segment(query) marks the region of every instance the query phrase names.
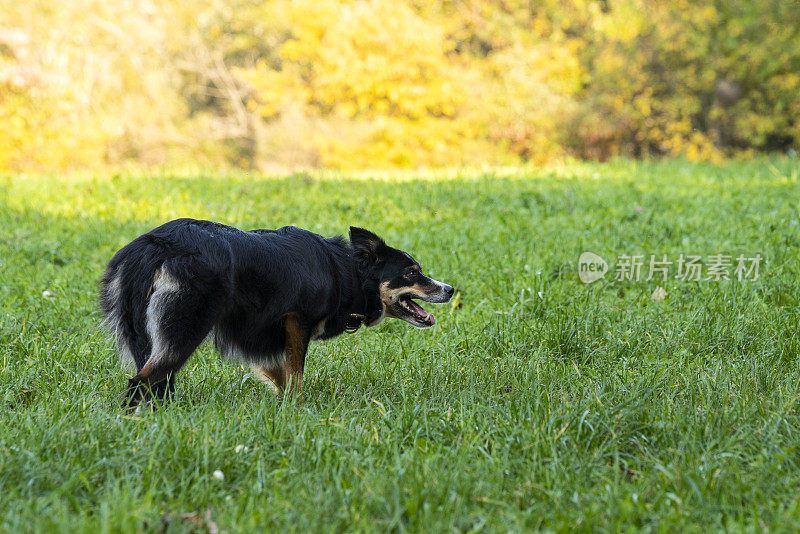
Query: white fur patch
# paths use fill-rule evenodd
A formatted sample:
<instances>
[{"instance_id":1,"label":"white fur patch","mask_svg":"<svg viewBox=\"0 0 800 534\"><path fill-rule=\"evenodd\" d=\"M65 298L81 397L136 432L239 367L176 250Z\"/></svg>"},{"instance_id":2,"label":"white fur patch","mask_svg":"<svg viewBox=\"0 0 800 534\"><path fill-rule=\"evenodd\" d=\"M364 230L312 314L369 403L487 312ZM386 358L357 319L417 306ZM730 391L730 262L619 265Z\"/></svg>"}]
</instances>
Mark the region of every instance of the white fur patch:
<instances>
[{"instance_id":1,"label":"white fur patch","mask_svg":"<svg viewBox=\"0 0 800 534\"><path fill-rule=\"evenodd\" d=\"M177 293L180 289L179 282L162 267L155 273L152 287L152 291L146 312L146 328L151 341L151 353L145 365L157 366L161 361L170 358L170 348L161 330L161 325L166 305L171 295Z\"/></svg>"},{"instance_id":2,"label":"white fur patch","mask_svg":"<svg viewBox=\"0 0 800 534\"><path fill-rule=\"evenodd\" d=\"M324 332L326 324L326 319L321 320L314 328L311 335L311 340L316 340L320 338Z\"/></svg>"}]
</instances>

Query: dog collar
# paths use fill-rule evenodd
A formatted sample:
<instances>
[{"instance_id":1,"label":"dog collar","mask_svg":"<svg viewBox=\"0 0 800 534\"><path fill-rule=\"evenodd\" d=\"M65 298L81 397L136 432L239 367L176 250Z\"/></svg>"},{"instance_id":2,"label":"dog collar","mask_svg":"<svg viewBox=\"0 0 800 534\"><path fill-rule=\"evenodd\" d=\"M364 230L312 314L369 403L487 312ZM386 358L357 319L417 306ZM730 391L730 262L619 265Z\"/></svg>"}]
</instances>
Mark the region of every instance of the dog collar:
<instances>
[{"instance_id":1,"label":"dog collar","mask_svg":"<svg viewBox=\"0 0 800 534\"><path fill-rule=\"evenodd\" d=\"M353 333L357 331L366 320L366 316L362 314L350 314L349 319L345 327L345 332L349 333Z\"/></svg>"}]
</instances>

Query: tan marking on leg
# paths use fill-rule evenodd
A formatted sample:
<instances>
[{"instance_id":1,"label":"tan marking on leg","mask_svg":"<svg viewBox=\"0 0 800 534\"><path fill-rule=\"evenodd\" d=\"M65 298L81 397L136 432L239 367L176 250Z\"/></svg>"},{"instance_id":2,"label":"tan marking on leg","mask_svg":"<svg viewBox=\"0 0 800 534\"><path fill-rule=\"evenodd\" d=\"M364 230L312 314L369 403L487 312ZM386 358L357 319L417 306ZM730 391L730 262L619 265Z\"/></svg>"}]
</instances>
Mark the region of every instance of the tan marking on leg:
<instances>
[{"instance_id":1,"label":"tan marking on leg","mask_svg":"<svg viewBox=\"0 0 800 534\"><path fill-rule=\"evenodd\" d=\"M153 372L152 360L149 360L137 374L134 378L140 381L149 387L151 387L167 379L168 371L164 369L159 369L158 372Z\"/></svg>"},{"instance_id":2,"label":"tan marking on leg","mask_svg":"<svg viewBox=\"0 0 800 534\"><path fill-rule=\"evenodd\" d=\"M127 413L138 413L140 408L140 404L147 390L152 391L153 387L167 378L167 373L153 373L152 365L152 361L148 361L142 368L129 382L129 388L135 384L136 390L130 391L131 397L126 399L123 404Z\"/></svg>"},{"instance_id":3,"label":"tan marking on leg","mask_svg":"<svg viewBox=\"0 0 800 534\"><path fill-rule=\"evenodd\" d=\"M151 374L152 370L152 360L148 360L136 376L136 378L142 379L146 378Z\"/></svg>"},{"instance_id":4,"label":"tan marking on leg","mask_svg":"<svg viewBox=\"0 0 800 534\"><path fill-rule=\"evenodd\" d=\"M272 387L276 394L281 395L285 389L286 383L286 375L284 367L268 368L257 365L250 365L251 369L253 372L255 377L261 381L266 383Z\"/></svg>"},{"instance_id":5,"label":"tan marking on leg","mask_svg":"<svg viewBox=\"0 0 800 534\"><path fill-rule=\"evenodd\" d=\"M300 317L296 314L289 314L285 318L286 348L286 361L285 365L287 386L289 386L289 394L293 395L301 393L305 357L307 352L309 339L309 332Z\"/></svg>"}]
</instances>

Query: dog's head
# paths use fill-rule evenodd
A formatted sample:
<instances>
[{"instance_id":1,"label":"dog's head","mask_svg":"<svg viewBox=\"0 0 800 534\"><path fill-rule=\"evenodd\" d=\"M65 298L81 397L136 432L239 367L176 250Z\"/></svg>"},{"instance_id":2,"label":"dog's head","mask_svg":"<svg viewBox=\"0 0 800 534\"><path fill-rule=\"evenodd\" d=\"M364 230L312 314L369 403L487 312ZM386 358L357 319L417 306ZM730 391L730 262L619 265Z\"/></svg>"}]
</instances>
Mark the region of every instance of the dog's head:
<instances>
[{"instance_id":1,"label":"dog's head","mask_svg":"<svg viewBox=\"0 0 800 534\"><path fill-rule=\"evenodd\" d=\"M414 299L434 303L442 303L450 301L454 291L453 287L433 279L423 274L418 262L406 252L387 246L380 237L362 228L350 227L350 239L354 254L365 291L374 292L379 300L380 310L371 317L369 313L367 326L374 326L385 316L402 319L419 328L431 327L435 321L433 315L425 311Z\"/></svg>"}]
</instances>

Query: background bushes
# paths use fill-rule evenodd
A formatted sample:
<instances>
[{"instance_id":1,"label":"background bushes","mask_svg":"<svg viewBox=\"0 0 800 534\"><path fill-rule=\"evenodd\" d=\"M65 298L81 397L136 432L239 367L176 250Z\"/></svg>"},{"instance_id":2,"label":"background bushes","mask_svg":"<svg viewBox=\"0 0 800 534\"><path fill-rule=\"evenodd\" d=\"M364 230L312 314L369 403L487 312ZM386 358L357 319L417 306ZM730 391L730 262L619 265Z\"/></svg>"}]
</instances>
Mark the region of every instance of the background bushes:
<instances>
[{"instance_id":1,"label":"background bushes","mask_svg":"<svg viewBox=\"0 0 800 534\"><path fill-rule=\"evenodd\" d=\"M69 170L123 165L195 165L270 169L303 166L351 168L537 163L567 156L597 159L618 155L638 157L684 155L691 159L715 159L761 151L796 151L800 137L800 4L776 0L697 2L682 0L445 1L311 0L256 2L201 0L190 5L172 0L136 2L0 0L0 171Z\"/></svg>"}]
</instances>

